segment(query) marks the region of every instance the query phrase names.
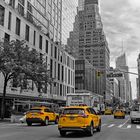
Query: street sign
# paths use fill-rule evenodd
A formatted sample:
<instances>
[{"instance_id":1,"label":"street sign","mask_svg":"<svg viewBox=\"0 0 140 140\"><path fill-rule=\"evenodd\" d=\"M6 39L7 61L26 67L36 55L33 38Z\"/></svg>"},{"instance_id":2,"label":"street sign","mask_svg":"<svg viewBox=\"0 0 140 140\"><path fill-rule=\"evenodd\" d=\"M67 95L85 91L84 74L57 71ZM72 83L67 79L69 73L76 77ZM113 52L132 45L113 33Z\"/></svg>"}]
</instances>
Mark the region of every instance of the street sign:
<instances>
[{"instance_id":1,"label":"street sign","mask_svg":"<svg viewBox=\"0 0 140 140\"><path fill-rule=\"evenodd\" d=\"M109 73L111 74L107 74L108 79L109 78L116 77L123 77L123 74L121 73Z\"/></svg>"}]
</instances>

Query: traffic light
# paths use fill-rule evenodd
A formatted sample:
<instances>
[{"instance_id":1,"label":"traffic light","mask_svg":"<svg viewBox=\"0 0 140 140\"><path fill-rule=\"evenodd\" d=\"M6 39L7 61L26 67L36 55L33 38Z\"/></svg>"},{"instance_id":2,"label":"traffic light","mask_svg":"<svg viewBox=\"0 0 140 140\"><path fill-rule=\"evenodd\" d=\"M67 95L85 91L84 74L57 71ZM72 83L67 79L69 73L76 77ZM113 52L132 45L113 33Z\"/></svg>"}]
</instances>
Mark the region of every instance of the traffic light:
<instances>
[{"instance_id":1,"label":"traffic light","mask_svg":"<svg viewBox=\"0 0 140 140\"><path fill-rule=\"evenodd\" d=\"M101 76L101 72L99 71L97 71L97 77L100 77Z\"/></svg>"}]
</instances>

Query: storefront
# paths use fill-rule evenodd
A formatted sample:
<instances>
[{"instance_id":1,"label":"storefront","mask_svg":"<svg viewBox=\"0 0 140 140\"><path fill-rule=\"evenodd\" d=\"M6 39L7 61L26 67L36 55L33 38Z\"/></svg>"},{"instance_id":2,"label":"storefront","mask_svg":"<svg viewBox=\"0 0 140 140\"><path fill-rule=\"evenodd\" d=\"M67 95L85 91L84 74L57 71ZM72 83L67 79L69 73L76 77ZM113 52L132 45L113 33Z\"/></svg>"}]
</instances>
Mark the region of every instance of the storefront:
<instances>
[{"instance_id":1,"label":"storefront","mask_svg":"<svg viewBox=\"0 0 140 140\"><path fill-rule=\"evenodd\" d=\"M66 101L62 101L58 100L49 99L41 97L33 97L25 96L17 95L13 95L7 94L5 101L5 118L9 118L13 112L14 113L21 114L29 110L31 107L36 106L41 106L41 105L50 107L51 108L55 111L61 106L66 104ZM1 102L2 98L0 94L0 96L0 104L1 106ZM0 116L1 114L1 107L0 109Z\"/></svg>"}]
</instances>

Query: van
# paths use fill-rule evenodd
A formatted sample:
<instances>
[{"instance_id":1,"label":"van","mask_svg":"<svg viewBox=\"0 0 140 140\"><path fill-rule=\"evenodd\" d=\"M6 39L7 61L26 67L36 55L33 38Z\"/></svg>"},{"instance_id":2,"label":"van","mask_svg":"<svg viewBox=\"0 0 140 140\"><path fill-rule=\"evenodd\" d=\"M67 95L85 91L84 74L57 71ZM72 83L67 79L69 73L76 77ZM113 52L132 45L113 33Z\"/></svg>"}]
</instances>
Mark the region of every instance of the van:
<instances>
[{"instance_id":1,"label":"van","mask_svg":"<svg viewBox=\"0 0 140 140\"><path fill-rule=\"evenodd\" d=\"M133 106L130 113L131 123L134 123L136 121L140 121L140 104L137 104Z\"/></svg>"}]
</instances>

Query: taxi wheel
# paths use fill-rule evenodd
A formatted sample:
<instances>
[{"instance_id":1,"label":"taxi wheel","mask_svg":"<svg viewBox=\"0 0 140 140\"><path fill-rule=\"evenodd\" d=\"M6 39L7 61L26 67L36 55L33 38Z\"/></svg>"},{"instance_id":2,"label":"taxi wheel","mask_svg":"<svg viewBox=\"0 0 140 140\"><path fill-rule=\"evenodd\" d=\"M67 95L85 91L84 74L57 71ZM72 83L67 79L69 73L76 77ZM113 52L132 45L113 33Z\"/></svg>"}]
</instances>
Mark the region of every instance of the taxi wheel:
<instances>
[{"instance_id":1,"label":"taxi wheel","mask_svg":"<svg viewBox=\"0 0 140 140\"><path fill-rule=\"evenodd\" d=\"M27 125L30 126L33 124L31 122L27 122Z\"/></svg>"},{"instance_id":2,"label":"taxi wheel","mask_svg":"<svg viewBox=\"0 0 140 140\"><path fill-rule=\"evenodd\" d=\"M131 124L135 123L133 122L135 121L131 120Z\"/></svg>"},{"instance_id":3,"label":"taxi wheel","mask_svg":"<svg viewBox=\"0 0 140 140\"><path fill-rule=\"evenodd\" d=\"M57 117L55 121L55 124L58 124L59 118Z\"/></svg>"},{"instance_id":4,"label":"taxi wheel","mask_svg":"<svg viewBox=\"0 0 140 140\"><path fill-rule=\"evenodd\" d=\"M115 119L118 117L114 116L114 120Z\"/></svg>"},{"instance_id":5,"label":"taxi wheel","mask_svg":"<svg viewBox=\"0 0 140 140\"><path fill-rule=\"evenodd\" d=\"M46 127L49 123L49 119L47 118L46 117L44 123L45 125Z\"/></svg>"},{"instance_id":6,"label":"taxi wheel","mask_svg":"<svg viewBox=\"0 0 140 140\"><path fill-rule=\"evenodd\" d=\"M101 131L101 120L97 129L96 128L97 132L99 132Z\"/></svg>"},{"instance_id":7,"label":"taxi wheel","mask_svg":"<svg viewBox=\"0 0 140 140\"><path fill-rule=\"evenodd\" d=\"M92 136L94 132L93 122L92 124L91 122L91 124L88 131L88 136Z\"/></svg>"},{"instance_id":8,"label":"taxi wheel","mask_svg":"<svg viewBox=\"0 0 140 140\"><path fill-rule=\"evenodd\" d=\"M62 137L66 136L66 131L64 131L60 130L60 132L59 130L60 134Z\"/></svg>"}]
</instances>

